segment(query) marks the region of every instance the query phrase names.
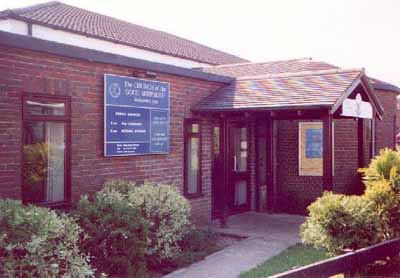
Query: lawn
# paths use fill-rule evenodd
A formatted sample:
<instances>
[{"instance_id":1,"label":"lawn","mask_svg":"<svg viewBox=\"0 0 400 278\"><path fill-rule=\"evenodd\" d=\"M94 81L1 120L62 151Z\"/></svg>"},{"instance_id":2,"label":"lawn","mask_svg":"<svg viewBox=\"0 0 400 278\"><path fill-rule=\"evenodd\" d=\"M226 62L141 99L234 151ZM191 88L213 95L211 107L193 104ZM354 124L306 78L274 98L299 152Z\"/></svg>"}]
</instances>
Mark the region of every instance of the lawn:
<instances>
[{"instance_id":1,"label":"lawn","mask_svg":"<svg viewBox=\"0 0 400 278\"><path fill-rule=\"evenodd\" d=\"M329 257L324 251L318 250L311 247L300 244L296 244L283 251L277 255L269 259L257 267L247 272L241 274L239 278L257 278L266 277L286 271L295 268L313 263L319 261L323 260Z\"/></svg>"}]
</instances>

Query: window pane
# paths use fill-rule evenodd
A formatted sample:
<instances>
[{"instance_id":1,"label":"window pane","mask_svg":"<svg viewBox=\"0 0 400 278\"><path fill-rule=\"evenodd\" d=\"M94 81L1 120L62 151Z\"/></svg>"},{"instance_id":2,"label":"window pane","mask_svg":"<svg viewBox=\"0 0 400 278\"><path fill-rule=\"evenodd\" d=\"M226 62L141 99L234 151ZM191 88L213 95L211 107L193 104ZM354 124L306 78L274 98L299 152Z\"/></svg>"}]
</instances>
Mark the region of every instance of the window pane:
<instances>
[{"instance_id":1,"label":"window pane","mask_svg":"<svg viewBox=\"0 0 400 278\"><path fill-rule=\"evenodd\" d=\"M199 166L199 138L190 138L188 142L187 149L187 190L189 194L198 193L198 188Z\"/></svg>"},{"instance_id":2,"label":"window pane","mask_svg":"<svg viewBox=\"0 0 400 278\"><path fill-rule=\"evenodd\" d=\"M64 201L64 175L65 153L65 124L52 122L34 122L24 124L24 138L23 153L24 157L23 174L23 197L24 201L34 203Z\"/></svg>"},{"instance_id":3,"label":"window pane","mask_svg":"<svg viewBox=\"0 0 400 278\"><path fill-rule=\"evenodd\" d=\"M247 204L247 184L245 180L242 180L240 181L235 182L235 195L234 204L235 206Z\"/></svg>"},{"instance_id":4,"label":"window pane","mask_svg":"<svg viewBox=\"0 0 400 278\"><path fill-rule=\"evenodd\" d=\"M247 128L234 128L234 150L235 160L234 162L236 163L235 167L236 171L240 172L248 170L247 169Z\"/></svg>"},{"instance_id":5,"label":"window pane","mask_svg":"<svg viewBox=\"0 0 400 278\"><path fill-rule=\"evenodd\" d=\"M193 124L188 124L187 127L187 132L192 133L198 133L199 131L199 124L195 123L191 123Z\"/></svg>"},{"instance_id":6,"label":"window pane","mask_svg":"<svg viewBox=\"0 0 400 278\"><path fill-rule=\"evenodd\" d=\"M213 151L214 155L218 155L220 152L220 127L214 127L214 134Z\"/></svg>"},{"instance_id":7,"label":"window pane","mask_svg":"<svg viewBox=\"0 0 400 278\"><path fill-rule=\"evenodd\" d=\"M258 167L258 178L260 185L265 185L266 183L266 174L267 170L266 165L266 139L261 137L259 138L257 138L258 150L258 159L257 163Z\"/></svg>"},{"instance_id":8,"label":"window pane","mask_svg":"<svg viewBox=\"0 0 400 278\"><path fill-rule=\"evenodd\" d=\"M29 114L34 115L52 115L61 116L65 115L65 104L62 102L43 101L31 100L27 100L26 102Z\"/></svg>"}]
</instances>

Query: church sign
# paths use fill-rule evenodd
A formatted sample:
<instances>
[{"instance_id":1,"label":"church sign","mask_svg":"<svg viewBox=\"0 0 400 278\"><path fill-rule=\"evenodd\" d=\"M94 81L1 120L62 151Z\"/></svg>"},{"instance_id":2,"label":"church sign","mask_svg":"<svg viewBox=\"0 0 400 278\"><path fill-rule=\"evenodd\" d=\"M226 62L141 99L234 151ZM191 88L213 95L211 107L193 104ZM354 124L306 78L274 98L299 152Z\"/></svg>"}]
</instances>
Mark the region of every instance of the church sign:
<instances>
[{"instance_id":1,"label":"church sign","mask_svg":"<svg viewBox=\"0 0 400 278\"><path fill-rule=\"evenodd\" d=\"M360 94L357 94L357 95L355 99L351 99L347 98L343 101L342 108L342 116L346 116L353 117L371 119L373 118L373 112L372 105L368 102L364 101L363 102Z\"/></svg>"},{"instance_id":2,"label":"church sign","mask_svg":"<svg viewBox=\"0 0 400 278\"><path fill-rule=\"evenodd\" d=\"M104 156L123 156L151 154L169 153L169 83L113 75L107 74L104 77Z\"/></svg>"}]
</instances>

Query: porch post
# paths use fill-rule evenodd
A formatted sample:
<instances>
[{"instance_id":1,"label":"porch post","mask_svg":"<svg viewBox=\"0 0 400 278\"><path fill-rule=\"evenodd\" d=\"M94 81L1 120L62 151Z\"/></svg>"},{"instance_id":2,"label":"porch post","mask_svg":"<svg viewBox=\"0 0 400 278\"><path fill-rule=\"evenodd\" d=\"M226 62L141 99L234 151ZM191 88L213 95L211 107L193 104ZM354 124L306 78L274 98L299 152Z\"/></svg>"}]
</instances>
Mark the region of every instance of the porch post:
<instances>
[{"instance_id":1,"label":"porch post","mask_svg":"<svg viewBox=\"0 0 400 278\"><path fill-rule=\"evenodd\" d=\"M332 128L333 116L329 114L323 117L323 191L331 191L333 188L333 162L332 164L333 152L332 147L333 143L332 136L333 136L332 132Z\"/></svg>"},{"instance_id":2,"label":"porch post","mask_svg":"<svg viewBox=\"0 0 400 278\"><path fill-rule=\"evenodd\" d=\"M229 162L228 159L229 159L228 154L228 128L227 121L226 117L222 116L221 122L221 126L222 144L221 152L222 156L223 166L222 180L221 201L222 203L220 207L221 208L220 215L220 226L223 228L227 226L227 222L228 208L227 206L228 202L227 197L228 199L228 175L227 166Z\"/></svg>"},{"instance_id":3,"label":"porch post","mask_svg":"<svg viewBox=\"0 0 400 278\"><path fill-rule=\"evenodd\" d=\"M364 167L364 119L360 118L358 118L357 123L357 128L358 146L358 167L360 168Z\"/></svg>"},{"instance_id":4,"label":"porch post","mask_svg":"<svg viewBox=\"0 0 400 278\"><path fill-rule=\"evenodd\" d=\"M266 141L266 152L267 150L266 159L266 163L267 171L266 175L267 181L267 211L272 213L275 207L274 176L273 158L274 154L273 133L273 121L269 114L266 120L266 130L267 134L265 135L267 136Z\"/></svg>"},{"instance_id":5,"label":"porch post","mask_svg":"<svg viewBox=\"0 0 400 278\"><path fill-rule=\"evenodd\" d=\"M360 168L364 167L365 163L365 159L364 146L365 142L364 141L364 119L362 118L358 118L357 121L357 129L358 149L358 167ZM362 179L362 175L360 172L359 176L358 185L355 191L356 194L362 194L362 193L364 189Z\"/></svg>"}]
</instances>

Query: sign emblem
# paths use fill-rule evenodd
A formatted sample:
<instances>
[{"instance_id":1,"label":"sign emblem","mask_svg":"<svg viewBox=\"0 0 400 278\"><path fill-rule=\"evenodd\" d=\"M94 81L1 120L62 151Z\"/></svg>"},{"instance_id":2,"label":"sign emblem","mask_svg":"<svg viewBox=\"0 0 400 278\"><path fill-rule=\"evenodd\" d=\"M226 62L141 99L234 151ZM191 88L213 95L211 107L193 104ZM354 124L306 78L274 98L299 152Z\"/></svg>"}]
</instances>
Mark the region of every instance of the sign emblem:
<instances>
[{"instance_id":1,"label":"sign emblem","mask_svg":"<svg viewBox=\"0 0 400 278\"><path fill-rule=\"evenodd\" d=\"M121 93L121 89L119 85L117 85L119 84L115 82L113 83L109 86L109 91L110 95L114 98L118 98L119 97Z\"/></svg>"},{"instance_id":2,"label":"sign emblem","mask_svg":"<svg viewBox=\"0 0 400 278\"><path fill-rule=\"evenodd\" d=\"M360 116L362 112L362 99L360 94L357 94L356 97L356 112L357 116Z\"/></svg>"}]
</instances>

